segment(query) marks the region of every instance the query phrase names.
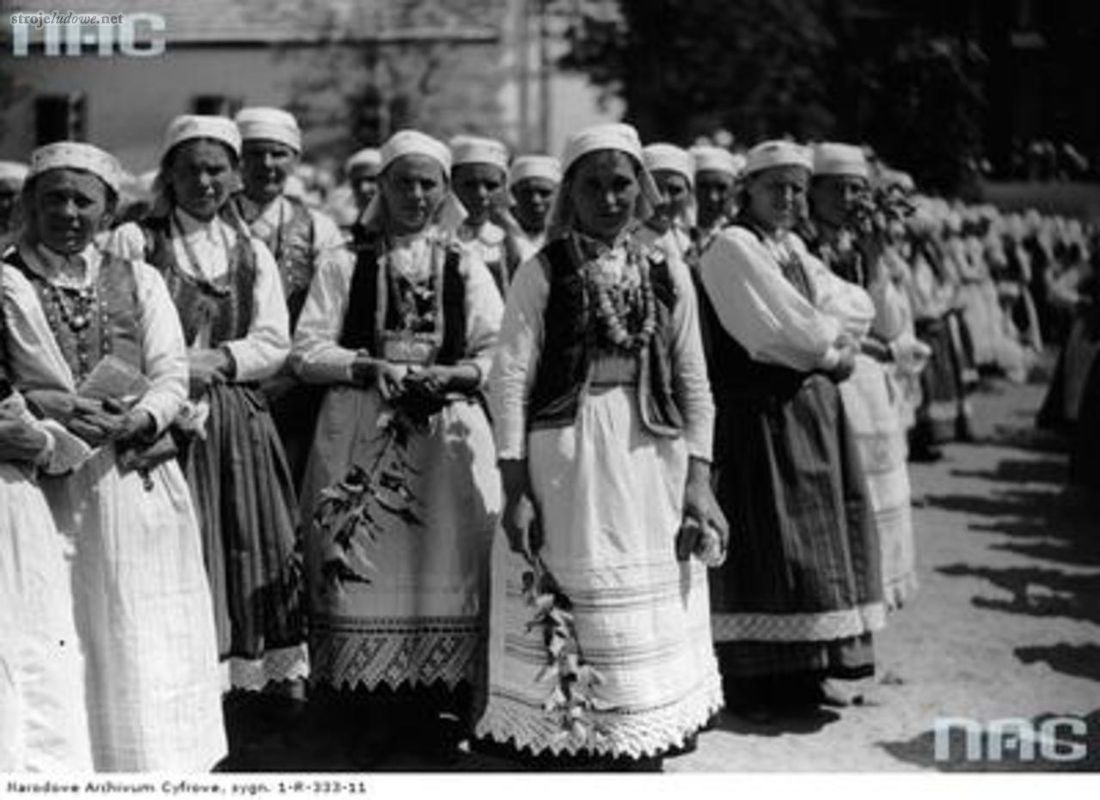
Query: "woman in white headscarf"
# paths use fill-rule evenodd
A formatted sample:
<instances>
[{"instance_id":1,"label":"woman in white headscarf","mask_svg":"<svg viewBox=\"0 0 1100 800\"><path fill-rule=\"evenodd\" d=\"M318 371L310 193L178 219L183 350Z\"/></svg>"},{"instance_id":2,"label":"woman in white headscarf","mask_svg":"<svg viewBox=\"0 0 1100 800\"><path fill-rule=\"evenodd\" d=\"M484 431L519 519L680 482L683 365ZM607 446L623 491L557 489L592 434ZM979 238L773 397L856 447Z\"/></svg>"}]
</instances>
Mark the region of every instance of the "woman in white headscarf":
<instances>
[{"instance_id":1,"label":"woman in white headscarf","mask_svg":"<svg viewBox=\"0 0 1100 800\"><path fill-rule=\"evenodd\" d=\"M439 713L469 714L468 693L480 676L487 592L488 550L500 505L494 446L481 395L503 307L486 264L455 240L450 218L458 207L449 196L450 153L444 144L418 131L396 132L383 146L379 189L357 234L355 260L320 265L295 333L292 364L303 381L326 386L302 494L311 607L311 646L315 683L346 692L339 705L358 714L357 724L374 723L378 754L404 732L416 747L453 747L455 730ZM352 691L366 704L365 713L357 710Z\"/></svg>"},{"instance_id":2,"label":"woman in white headscarf","mask_svg":"<svg viewBox=\"0 0 1100 800\"><path fill-rule=\"evenodd\" d=\"M179 322L163 279L147 262L100 251L93 240L117 206L118 165L109 154L84 143L60 142L35 150L23 198L28 219L18 248L5 254L2 289L11 375L33 412L61 424L84 443L68 476L42 480L58 529L75 542L74 589L77 629L87 650L87 699L95 768L102 771L208 771L226 754L215 632L209 585L203 567L199 521L167 430L185 405L188 364Z\"/></svg>"},{"instance_id":3,"label":"woman in white headscarf","mask_svg":"<svg viewBox=\"0 0 1100 800\"><path fill-rule=\"evenodd\" d=\"M666 250L670 250L676 259L690 265L689 260L693 258L691 233L695 223L694 160L689 152L677 146L665 143L654 143L646 146L643 150L644 165L652 176L658 191L659 199L653 214L646 222L647 227L658 237L658 245Z\"/></svg>"},{"instance_id":4,"label":"woman in white headscarf","mask_svg":"<svg viewBox=\"0 0 1100 800\"><path fill-rule=\"evenodd\" d=\"M268 691L268 696L240 695L241 703L292 715L300 710L302 681L308 674L301 553L296 532L296 500L288 463L260 383L277 375L285 362L290 347L288 312L278 266L268 248L251 233L228 201L238 181L237 167L241 149L240 133L231 120L217 116L185 115L174 119L167 128L158 179L161 195L150 217L118 228L113 245L118 252L145 259L162 273L182 324L188 355L191 400L208 414L185 454L186 470L202 522L204 554L211 585L227 687L244 692Z\"/></svg>"},{"instance_id":5,"label":"woman in white headscarf","mask_svg":"<svg viewBox=\"0 0 1100 800\"><path fill-rule=\"evenodd\" d=\"M714 638L729 702L768 714L778 705L842 704L847 701L828 679L860 679L874 673L871 633L885 624L879 547L858 450L845 417L837 384L851 375L859 340L867 333L876 311L868 293L831 273L792 230L803 213L812 163L807 149L783 140L759 143L749 152L738 219L720 234L702 257L700 272L704 324L708 327L708 361L717 410L716 493L730 519L735 556L711 576Z\"/></svg>"},{"instance_id":6,"label":"woman in white headscarf","mask_svg":"<svg viewBox=\"0 0 1100 800\"><path fill-rule=\"evenodd\" d=\"M639 228L658 198L633 127L616 124L589 128L569 138L563 160L564 176L545 248L520 268L511 287L492 375L492 404L505 497L503 528L494 548L488 707L478 726L478 735L538 756L576 757L645 764L687 745L720 706L720 686L710 638L706 567L693 553L697 533L715 555L724 545L725 523L708 486L713 414L690 275L676 256L651 245Z\"/></svg>"}]
</instances>

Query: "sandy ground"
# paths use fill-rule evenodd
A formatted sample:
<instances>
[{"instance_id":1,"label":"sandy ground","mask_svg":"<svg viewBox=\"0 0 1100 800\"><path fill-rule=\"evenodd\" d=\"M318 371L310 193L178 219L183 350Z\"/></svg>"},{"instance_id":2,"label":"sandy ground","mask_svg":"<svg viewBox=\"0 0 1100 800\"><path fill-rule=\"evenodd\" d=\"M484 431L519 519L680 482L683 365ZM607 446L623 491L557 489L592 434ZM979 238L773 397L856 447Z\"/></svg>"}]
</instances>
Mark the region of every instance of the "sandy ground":
<instances>
[{"instance_id":1,"label":"sandy ground","mask_svg":"<svg viewBox=\"0 0 1100 800\"><path fill-rule=\"evenodd\" d=\"M1044 388L998 383L973 398L979 443L950 445L941 463L911 466L921 589L910 604L889 618L888 627L876 639L879 668L876 679L864 683L865 705L777 719L764 725L724 712L713 730L701 734L696 752L665 760L666 772L695 772L1100 770L1100 499L1065 488L1066 458L1058 441L1033 432L1033 422ZM1041 746L1031 760L1008 748L1000 761L989 758L989 737L982 738L982 757L967 759L962 733L953 738L950 758L936 760L933 729L937 718L965 717L984 727L997 719L1022 718L1033 727L1052 716L1072 716L1086 720L1085 736L1063 728L1055 754L1073 752L1073 745L1086 744L1087 756L1069 763L1043 759ZM363 768L339 736L320 730L287 746L286 737L225 765L228 770L354 770ZM447 762L395 754L367 768L389 771L503 771L523 769L514 762L470 753L464 748Z\"/></svg>"}]
</instances>

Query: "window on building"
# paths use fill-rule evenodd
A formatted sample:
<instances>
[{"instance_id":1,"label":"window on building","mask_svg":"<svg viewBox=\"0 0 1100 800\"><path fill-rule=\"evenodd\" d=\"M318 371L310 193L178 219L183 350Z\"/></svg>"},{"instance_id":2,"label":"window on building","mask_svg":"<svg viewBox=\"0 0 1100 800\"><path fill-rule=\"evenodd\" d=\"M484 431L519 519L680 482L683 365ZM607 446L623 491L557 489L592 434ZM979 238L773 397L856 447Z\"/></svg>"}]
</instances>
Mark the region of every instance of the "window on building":
<instances>
[{"instance_id":1,"label":"window on building","mask_svg":"<svg viewBox=\"0 0 1100 800\"><path fill-rule=\"evenodd\" d=\"M191 113L205 115L217 115L231 117L243 107L243 101L238 98L233 98L223 95L212 95L197 95L192 98L191 107Z\"/></svg>"},{"instance_id":2,"label":"window on building","mask_svg":"<svg viewBox=\"0 0 1100 800\"><path fill-rule=\"evenodd\" d=\"M86 96L83 92L53 95L41 95L35 99L35 127L36 145L40 146L48 143L65 140L85 141L87 137L87 116L88 106Z\"/></svg>"}]
</instances>

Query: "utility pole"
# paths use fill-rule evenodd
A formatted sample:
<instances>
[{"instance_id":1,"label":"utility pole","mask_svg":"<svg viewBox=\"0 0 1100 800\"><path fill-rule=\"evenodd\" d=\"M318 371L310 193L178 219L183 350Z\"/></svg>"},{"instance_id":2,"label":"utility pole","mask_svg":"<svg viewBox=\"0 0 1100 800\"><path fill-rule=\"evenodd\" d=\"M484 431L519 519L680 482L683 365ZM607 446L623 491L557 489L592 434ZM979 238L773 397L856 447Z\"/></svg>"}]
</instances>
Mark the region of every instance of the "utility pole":
<instances>
[{"instance_id":1,"label":"utility pole","mask_svg":"<svg viewBox=\"0 0 1100 800\"><path fill-rule=\"evenodd\" d=\"M531 123L529 49L529 15L528 0L516 0L516 43L517 77L519 96L519 127L517 139L521 150L529 150Z\"/></svg>"},{"instance_id":2,"label":"utility pole","mask_svg":"<svg viewBox=\"0 0 1100 800\"><path fill-rule=\"evenodd\" d=\"M550 16L548 7L550 0L536 0L539 7L539 48L540 142L541 152L550 153L552 108L551 101L551 82L552 66L550 52Z\"/></svg>"}]
</instances>

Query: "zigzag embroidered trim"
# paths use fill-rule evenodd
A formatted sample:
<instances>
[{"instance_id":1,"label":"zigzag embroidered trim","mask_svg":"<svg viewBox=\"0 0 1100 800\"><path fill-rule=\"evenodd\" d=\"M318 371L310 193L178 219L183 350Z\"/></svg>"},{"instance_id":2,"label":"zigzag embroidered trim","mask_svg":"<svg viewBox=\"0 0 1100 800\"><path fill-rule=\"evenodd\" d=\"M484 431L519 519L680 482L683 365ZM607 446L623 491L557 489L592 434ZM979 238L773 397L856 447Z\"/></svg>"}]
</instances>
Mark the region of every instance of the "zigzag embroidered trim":
<instances>
[{"instance_id":1,"label":"zigzag embroidered trim","mask_svg":"<svg viewBox=\"0 0 1100 800\"><path fill-rule=\"evenodd\" d=\"M476 657L480 637L476 632L460 631L428 632L419 631L406 634L386 633L375 635L351 634L337 635L330 633L313 640L313 682L350 690L358 688L373 690L383 685L395 690L401 686L427 686L439 682L452 689L461 681L470 681L475 677Z\"/></svg>"},{"instance_id":2,"label":"zigzag embroidered trim","mask_svg":"<svg viewBox=\"0 0 1100 800\"><path fill-rule=\"evenodd\" d=\"M247 691L261 691L268 683L308 679L310 672L310 661L306 643L290 647L266 651L261 658L252 660L234 657L223 663L223 689L240 689Z\"/></svg>"},{"instance_id":3,"label":"zigzag embroidered trim","mask_svg":"<svg viewBox=\"0 0 1100 800\"><path fill-rule=\"evenodd\" d=\"M652 710L622 713L589 711L586 715L594 725L603 729L605 738L593 745L579 745L561 736L561 725L538 706L532 706L491 687L488 708L476 727L476 736L490 738L519 750L526 749L535 755L548 751L554 755L583 753L614 757L646 758L660 755L672 748L684 745L687 737L699 731L722 706L722 693L717 675L676 704Z\"/></svg>"},{"instance_id":4,"label":"zigzag embroidered trim","mask_svg":"<svg viewBox=\"0 0 1100 800\"><path fill-rule=\"evenodd\" d=\"M782 642L829 641L853 637L881 629L885 626L886 610L884 603L878 602L849 609L817 613L781 614L747 613L732 614L712 613L711 620L713 641L759 641Z\"/></svg>"}]
</instances>

